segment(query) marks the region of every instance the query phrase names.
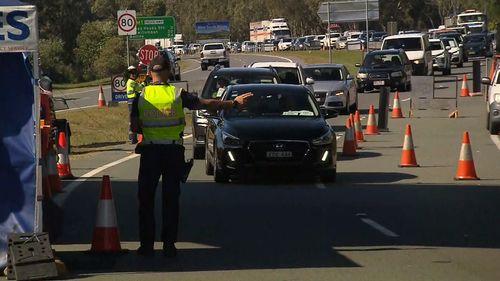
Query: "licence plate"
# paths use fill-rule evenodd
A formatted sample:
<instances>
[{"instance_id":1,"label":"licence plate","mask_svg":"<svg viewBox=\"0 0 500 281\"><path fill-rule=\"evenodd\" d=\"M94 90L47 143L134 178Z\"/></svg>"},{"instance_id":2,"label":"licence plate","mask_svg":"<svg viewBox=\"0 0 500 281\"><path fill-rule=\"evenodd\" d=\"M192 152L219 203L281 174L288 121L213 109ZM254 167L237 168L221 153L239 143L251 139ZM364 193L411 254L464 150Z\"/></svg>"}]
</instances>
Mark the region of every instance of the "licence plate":
<instances>
[{"instance_id":1,"label":"licence plate","mask_svg":"<svg viewBox=\"0 0 500 281\"><path fill-rule=\"evenodd\" d=\"M269 158L289 158L293 155L291 151L267 151L266 153L266 157Z\"/></svg>"},{"instance_id":2,"label":"licence plate","mask_svg":"<svg viewBox=\"0 0 500 281\"><path fill-rule=\"evenodd\" d=\"M385 81L375 81L372 83L376 86L381 86L385 85Z\"/></svg>"},{"instance_id":3,"label":"licence plate","mask_svg":"<svg viewBox=\"0 0 500 281\"><path fill-rule=\"evenodd\" d=\"M469 54L475 54L475 51L469 51Z\"/></svg>"},{"instance_id":4,"label":"licence plate","mask_svg":"<svg viewBox=\"0 0 500 281\"><path fill-rule=\"evenodd\" d=\"M318 97L315 99L319 102L322 100L320 99L322 98Z\"/></svg>"}]
</instances>

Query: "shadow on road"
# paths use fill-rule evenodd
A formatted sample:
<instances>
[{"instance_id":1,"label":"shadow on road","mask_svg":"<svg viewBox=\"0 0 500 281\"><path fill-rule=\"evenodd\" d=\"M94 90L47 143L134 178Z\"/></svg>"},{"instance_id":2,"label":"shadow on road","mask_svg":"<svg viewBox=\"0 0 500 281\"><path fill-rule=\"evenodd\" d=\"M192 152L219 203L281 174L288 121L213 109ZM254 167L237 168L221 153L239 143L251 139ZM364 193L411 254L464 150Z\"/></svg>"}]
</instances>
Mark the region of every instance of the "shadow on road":
<instances>
[{"instance_id":1,"label":"shadow on road","mask_svg":"<svg viewBox=\"0 0 500 281\"><path fill-rule=\"evenodd\" d=\"M498 187L476 186L401 184L395 183L415 176L403 173L360 173L338 173L338 183L328 185L324 188L315 188L313 183L271 183L267 186L262 184L218 184L211 182L191 182L183 186L181 198L181 220L179 238L179 257L174 261L163 258L160 251L151 259L137 257L134 247L128 254L116 257L100 257L90 256L81 251L61 251L57 253L75 274L94 272L162 272L300 268L343 267L362 267L342 254L341 247L360 247L358 251L369 251L405 248L462 247L500 248L500 226L498 222L500 191ZM100 185L100 180L91 179L72 192L62 206L65 212L64 235L53 244L65 245L78 244L90 244L95 221ZM136 182L113 182L113 191L122 241L133 242L136 246L138 241L137 224ZM365 224L356 216L363 213L398 234L397 238L388 237ZM157 220L160 214L160 196L156 197Z\"/></svg>"}]
</instances>

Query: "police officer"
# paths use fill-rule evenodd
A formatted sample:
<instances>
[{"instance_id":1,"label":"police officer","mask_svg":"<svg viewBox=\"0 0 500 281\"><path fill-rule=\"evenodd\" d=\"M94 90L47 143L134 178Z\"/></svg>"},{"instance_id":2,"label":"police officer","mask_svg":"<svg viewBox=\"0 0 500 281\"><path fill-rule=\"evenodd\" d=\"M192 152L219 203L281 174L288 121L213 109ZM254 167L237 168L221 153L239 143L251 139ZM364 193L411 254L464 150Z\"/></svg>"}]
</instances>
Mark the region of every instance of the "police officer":
<instances>
[{"instance_id":1,"label":"police officer","mask_svg":"<svg viewBox=\"0 0 500 281\"><path fill-rule=\"evenodd\" d=\"M177 241L179 210L180 183L186 163L184 158L183 133L185 125L184 108L215 110L238 108L244 107L252 93L246 93L236 97L234 101L224 101L212 99L202 99L167 83L170 73L170 61L161 55L154 58L149 65L153 82L145 87L139 97L134 100L133 109L132 127L137 132L142 132L144 139L137 149L141 155L138 179L139 225L140 246L137 253L143 256L154 256L153 246L155 239L155 228L154 207L155 191L161 174L162 178L162 227L163 255L167 257L174 257L178 254L174 243Z\"/></svg>"},{"instance_id":2,"label":"police officer","mask_svg":"<svg viewBox=\"0 0 500 281\"><path fill-rule=\"evenodd\" d=\"M128 69L129 75L129 79L127 80L126 89L128 102L129 112L129 139L132 145L133 144L137 143L137 134L131 130L130 126L131 122L130 121L132 109L132 105L133 101L140 93L143 87L143 85L142 84L137 82L136 80L138 77L138 70L133 66L129 66Z\"/></svg>"}]
</instances>

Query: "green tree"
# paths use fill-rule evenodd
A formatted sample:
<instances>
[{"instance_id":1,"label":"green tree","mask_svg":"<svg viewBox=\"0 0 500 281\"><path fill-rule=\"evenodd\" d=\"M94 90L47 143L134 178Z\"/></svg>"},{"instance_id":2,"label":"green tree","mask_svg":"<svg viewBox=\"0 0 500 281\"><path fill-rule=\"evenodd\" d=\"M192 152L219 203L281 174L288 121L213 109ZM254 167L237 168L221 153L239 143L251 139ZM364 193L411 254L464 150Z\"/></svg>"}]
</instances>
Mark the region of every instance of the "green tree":
<instances>
[{"instance_id":1,"label":"green tree","mask_svg":"<svg viewBox=\"0 0 500 281\"><path fill-rule=\"evenodd\" d=\"M40 59L42 72L50 77L54 80L60 82L65 82L73 80L71 66L66 64L63 59L65 56L64 43L61 38L55 38L51 37L46 39L41 39L39 43Z\"/></svg>"},{"instance_id":2,"label":"green tree","mask_svg":"<svg viewBox=\"0 0 500 281\"><path fill-rule=\"evenodd\" d=\"M96 71L97 78L103 78L111 76L112 74L123 73L127 66L125 53L126 48L123 37L114 36L114 37L109 38L105 41L101 51L94 62L93 67Z\"/></svg>"}]
</instances>

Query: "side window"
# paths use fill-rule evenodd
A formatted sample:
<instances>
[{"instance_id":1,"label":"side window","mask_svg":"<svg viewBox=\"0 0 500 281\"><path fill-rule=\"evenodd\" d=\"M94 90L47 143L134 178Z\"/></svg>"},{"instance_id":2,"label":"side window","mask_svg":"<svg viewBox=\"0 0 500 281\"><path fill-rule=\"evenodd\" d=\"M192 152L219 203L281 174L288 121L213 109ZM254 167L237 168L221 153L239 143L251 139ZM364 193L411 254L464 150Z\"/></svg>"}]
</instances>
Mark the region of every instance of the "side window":
<instances>
[{"instance_id":1,"label":"side window","mask_svg":"<svg viewBox=\"0 0 500 281\"><path fill-rule=\"evenodd\" d=\"M497 77L496 82L495 84L499 85L500 83L500 69L497 69L496 73Z\"/></svg>"}]
</instances>

